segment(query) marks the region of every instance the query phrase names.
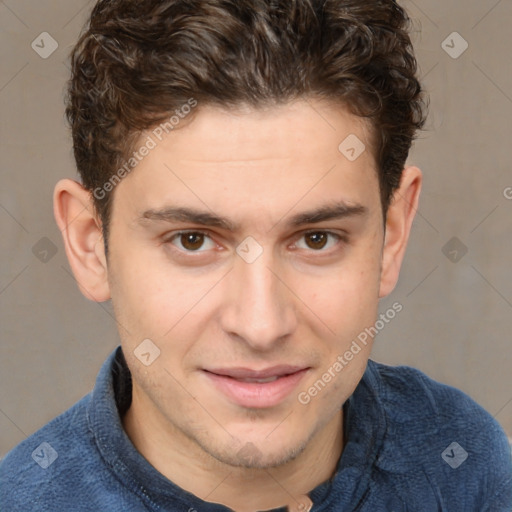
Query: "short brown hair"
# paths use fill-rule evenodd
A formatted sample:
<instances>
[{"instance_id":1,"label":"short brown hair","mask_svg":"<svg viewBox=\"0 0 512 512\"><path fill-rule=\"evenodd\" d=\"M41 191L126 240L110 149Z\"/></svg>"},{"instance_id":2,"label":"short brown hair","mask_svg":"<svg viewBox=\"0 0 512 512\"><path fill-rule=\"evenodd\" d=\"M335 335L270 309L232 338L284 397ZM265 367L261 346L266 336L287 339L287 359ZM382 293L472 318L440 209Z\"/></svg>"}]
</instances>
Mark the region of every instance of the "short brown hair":
<instances>
[{"instance_id":1,"label":"short brown hair","mask_svg":"<svg viewBox=\"0 0 512 512\"><path fill-rule=\"evenodd\" d=\"M212 104L230 108L245 104L256 107L287 102L302 97L313 97L342 103L354 114L368 119L373 132L375 157L378 165L382 205L385 212L397 187L415 134L424 122L425 104L417 73L417 66L408 32L409 17L394 0L100 0L93 9L89 22L72 53L72 76L69 84L66 114L72 128L75 160L84 186L92 192L104 186L129 157L142 131L156 126L192 99L200 105ZM94 193L94 204L102 222L106 241L113 192L99 196Z\"/></svg>"}]
</instances>

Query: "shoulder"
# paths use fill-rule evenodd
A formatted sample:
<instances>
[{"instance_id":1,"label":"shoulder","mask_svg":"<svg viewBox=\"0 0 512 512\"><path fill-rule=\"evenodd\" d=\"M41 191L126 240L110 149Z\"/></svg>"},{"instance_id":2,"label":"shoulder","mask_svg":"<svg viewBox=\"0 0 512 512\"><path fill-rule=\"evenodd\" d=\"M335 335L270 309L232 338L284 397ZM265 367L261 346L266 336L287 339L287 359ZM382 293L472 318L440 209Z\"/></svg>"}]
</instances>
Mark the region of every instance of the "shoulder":
<instances>
[{"instance_id":1,"label":"shoulder","mask_svg":"<svg viewBox=\"0 0 512 512\"><path fill-rule=\"evenodd\" d=\"M417 369L406 366L388 366L370 360L369 367L374 376L380 399L390 418L394 423L405 424L412 422L427 421L426 435L431 430L438 432L451 432L456 433L461 431L479 433L483 431L506 441L503 430L497 421L483 408L465 393L451 386L435 381Z\"/></svg>"},{"instance_id":2,"label":"shoulder","mask_svg":"<svg viewBox=\"0 0 512 512\"><path fill-rule=\"evenodd\" d=\"M143 494L138 483L131 480L129 476L124 479L119 478L126 468L122 462L123 451L116 452L111 439L125 440L118 412L114 386L116 358L121 349L116 349L105 362L98 376L94 390L62 414L14 448L0 464L0 500L2 512L52 512L58 510L73 510L77 512L96 512L100 510L131 512L146 510L141 498ZM126 437L126 445L132 446ZM112 457L105 457L111 451Z\"/></svg>"},{"instance_id":3,"label":"shoulder","mask_svg":"<svg viewBox=\"0 0 512 512\"><path fill-rule=\"evenodd\" d=\"M387 424L387 452L393 455L393 465L401 464L409 470L417 470L424 474L440 495L457 497L459 505L466 500L474 500L463 510L477 510L472 507L476 499L480 500L479 510L508 510L512 502L512 465L510 448L506 435L497 421L492 416L465 393L457 389L433 380L417 369L405 366L393 367L370 361L368 370L385 413ZM463 494L462 486L467 490Z\"/></svg>"},{"instance_id":4,"label":"shoulder","mask_svg":"<svg viewBox=\"0 0 512 512\"><path fill-rule=\"evenodd\" d=\"M6 455L0 465L0 501L4 510L9 511L24 510L29 502L33 510L57 510L60 499L68 492L73 492L70 487L77 484L83 476L86 481L85 472L90 471L90 466L95 452L93 439L87 427L87 405L91 399L89 394L72 407L22 442ZM69 482L67 489L62 487L64 482Z\"/></svg>"}]
</instances>

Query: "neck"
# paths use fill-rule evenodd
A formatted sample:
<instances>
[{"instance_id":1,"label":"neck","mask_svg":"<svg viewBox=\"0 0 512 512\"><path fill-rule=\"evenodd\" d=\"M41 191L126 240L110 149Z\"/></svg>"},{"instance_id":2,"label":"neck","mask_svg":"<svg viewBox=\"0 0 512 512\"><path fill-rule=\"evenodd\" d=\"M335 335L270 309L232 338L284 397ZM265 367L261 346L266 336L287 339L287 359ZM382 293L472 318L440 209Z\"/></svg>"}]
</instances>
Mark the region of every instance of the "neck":
<instances>
[{"instance_id":1,"label":"neck","mask_svg":"<svg viewBox=\"0 0 512 512\"><path fill-rule=\"evenodd\" d=\"M261 469L250 469L230 466L219 461L203 450L199 445L157 414L148 414L147 407L143 407L134 392L132 403L123 420L125 430L138 451L163 475L181 488L207 502L219 503L239 512L252 512L256 510L267 510L295 504L313 489L333 476L343 449L343 414L342 409L319 431L312 437L303 451L294 459L283 465Z\"/></svg>"}]
</instances>

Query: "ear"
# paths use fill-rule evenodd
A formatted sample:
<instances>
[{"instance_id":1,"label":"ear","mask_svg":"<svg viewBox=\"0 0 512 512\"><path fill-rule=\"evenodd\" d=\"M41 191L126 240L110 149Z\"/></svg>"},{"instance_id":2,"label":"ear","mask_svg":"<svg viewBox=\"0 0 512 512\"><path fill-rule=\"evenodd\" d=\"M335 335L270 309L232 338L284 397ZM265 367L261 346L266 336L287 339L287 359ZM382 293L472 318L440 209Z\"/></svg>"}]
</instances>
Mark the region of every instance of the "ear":
<instances>
[{"instance_id":1,"label":"ear","mask_svg":"<svg viewBox=\"0 0 512 512\"><path fill-rule=\"evenodd\" d=\"M386 230L383 251L379 299L391 293L397 283L413 220L418 207L422 181L421 171L415 167L408 167L403 171L399 188L395 192L386 217Z\"/></svg>"},{"instance_id":2,"label":"ear","mask_svg":"<svg viewBox=\"0 0 512 512\"><path fill-rule=\"evenodd\" d=\"M111 298L108 282L107 264L105 254L101 224L97 218L90 192L81 185L73 180L66 179L58 182L54 192L54 215L59 228L62 233L67 257L81 292L86 298L98 302L103 302Z\"/></svg>"}]
</instances>

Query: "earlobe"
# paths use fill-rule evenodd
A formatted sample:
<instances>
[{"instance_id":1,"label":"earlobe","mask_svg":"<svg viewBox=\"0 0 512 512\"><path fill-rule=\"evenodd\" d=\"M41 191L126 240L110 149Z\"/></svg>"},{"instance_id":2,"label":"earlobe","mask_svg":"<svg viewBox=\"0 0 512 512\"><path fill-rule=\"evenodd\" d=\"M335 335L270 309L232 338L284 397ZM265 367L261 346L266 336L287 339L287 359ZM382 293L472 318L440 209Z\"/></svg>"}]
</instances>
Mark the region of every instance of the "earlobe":
<instances>
[{"instance_id":1,"label":"earlobe","mask_svg":"<svg viewBox=\"0 0 512 512\"><path fill-rule=\"evenodd\" d=\"M66 179L58 182L54 192L54 216L62 234L68 260L81 291L86 298L98 302L103 302L110 299L110 291L108 281L108 274L101 227L94 210L90 192L73 180Z\"/></svg>"},{"instance_id":2,"label":"earlobe","mask_svg":"<svg viewBox=\"0 0 512 512\"><path fill-rule=\"evenodd\" d=\"M389 295L395 287L399 277L399 273L407 245L412 224L418 207L422 181L421 171L415 167L409 167L403 170L400 187L396 190L386 216L386 231L383 252L379 298Z\"/></svg>"}]
</instances>

